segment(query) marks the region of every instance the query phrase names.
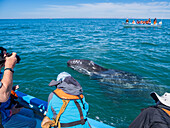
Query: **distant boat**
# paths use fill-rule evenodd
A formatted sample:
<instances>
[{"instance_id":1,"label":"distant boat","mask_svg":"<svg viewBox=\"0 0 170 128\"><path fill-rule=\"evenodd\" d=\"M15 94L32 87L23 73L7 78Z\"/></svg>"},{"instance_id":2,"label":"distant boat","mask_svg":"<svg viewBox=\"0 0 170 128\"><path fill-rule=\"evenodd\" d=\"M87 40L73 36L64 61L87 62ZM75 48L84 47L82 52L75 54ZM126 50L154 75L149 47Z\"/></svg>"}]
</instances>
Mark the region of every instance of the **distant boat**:
<instances>
[{"instance_id":1,"label":"distant boat","mask_svg":"<svg viewBox=\"0 0 170 128\"><path fill-rule=\"evenodd\" d=\"M137 23L134 24L130 22L131 23L123 23L123 25L125 28L138 27L161 27L162 25L162 21L158 22L160 23L152 24L154 23L148 24L135 24Z\"/></svg>"}]
</instances>

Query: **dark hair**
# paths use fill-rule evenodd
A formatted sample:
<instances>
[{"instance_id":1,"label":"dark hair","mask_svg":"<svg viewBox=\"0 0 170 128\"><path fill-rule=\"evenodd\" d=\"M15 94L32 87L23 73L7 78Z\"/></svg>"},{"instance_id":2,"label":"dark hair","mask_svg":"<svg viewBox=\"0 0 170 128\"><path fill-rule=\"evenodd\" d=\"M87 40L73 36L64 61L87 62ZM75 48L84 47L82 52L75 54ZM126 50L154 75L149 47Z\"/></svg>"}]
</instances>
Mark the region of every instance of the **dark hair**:
<instances>
[{"instance_id":1,"label":"dark hair","mask_svg":"<svg viewBox=\"0 0 170 128\"><path fill-rule=\"evenodd\" d=\"M3 51L7 51L5 48L1 47L0 46L1 54L3 54Z\"/></svg>"}]
</instances>

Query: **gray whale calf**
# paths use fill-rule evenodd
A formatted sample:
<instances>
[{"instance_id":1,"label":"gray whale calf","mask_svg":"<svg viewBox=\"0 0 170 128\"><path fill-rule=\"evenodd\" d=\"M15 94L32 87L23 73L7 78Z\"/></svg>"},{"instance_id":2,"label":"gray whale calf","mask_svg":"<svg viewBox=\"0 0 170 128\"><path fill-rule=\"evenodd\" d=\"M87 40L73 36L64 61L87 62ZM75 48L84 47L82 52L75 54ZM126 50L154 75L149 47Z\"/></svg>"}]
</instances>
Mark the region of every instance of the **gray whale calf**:
<instances>
[{"instance_id":1,"label":"gray whale calf","mask_svg":"<svg viewBox=\"0 0 170 128\"><path fill-rule=\"evenodd\" d=\"M118 86L122 85L123 87L132 88L142 85L143 85L144 81L141 77L132 73L131 73L124 71L112 69L108 69L98 65L93 62L93 61L81 59L72 59L67 62L67 66L73 69L74 70L78 71L80 73L91 76L92 80L93 79L101 80L99 81L107 84L118 85Z\"/></svg>"}]
</instances>

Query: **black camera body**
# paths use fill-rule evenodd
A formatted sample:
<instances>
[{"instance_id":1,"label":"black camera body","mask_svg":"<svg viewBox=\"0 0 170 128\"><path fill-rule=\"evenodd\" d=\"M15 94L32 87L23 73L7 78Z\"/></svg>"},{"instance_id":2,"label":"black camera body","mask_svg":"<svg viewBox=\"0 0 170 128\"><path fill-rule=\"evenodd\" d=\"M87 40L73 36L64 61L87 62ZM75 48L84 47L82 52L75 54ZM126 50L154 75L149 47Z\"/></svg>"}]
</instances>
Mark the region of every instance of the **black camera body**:
<instances>
[{"instance_id":1,"label":"black camera body","mask_svg":"<svg viewBox=\"0 0 170 128\"><path fill-rule=\"evenodd\" d=\"M6 57L4 57L4 53L3 52L8 50L4 49L6 48L0 47L1 52L0 55L0 65L4 65L4 64L6 60L6 59L4 58L9 57L13 54L7 53L6 52ZM19 63L21 59L18 55L16 55L17 61L17 63Z\"/></svg>"},{"instance_id":2,"label":"black camera body","mask_svg":"<svg viewBox=\"0 0 170 128\"><path fill-rule=\"evenodd\" d=\"M17 63L19 63L21 59L18 55L16 55L17 61ZM9 57L13 54L7 53L6 56Z\"/></svg>"}]
</instances>

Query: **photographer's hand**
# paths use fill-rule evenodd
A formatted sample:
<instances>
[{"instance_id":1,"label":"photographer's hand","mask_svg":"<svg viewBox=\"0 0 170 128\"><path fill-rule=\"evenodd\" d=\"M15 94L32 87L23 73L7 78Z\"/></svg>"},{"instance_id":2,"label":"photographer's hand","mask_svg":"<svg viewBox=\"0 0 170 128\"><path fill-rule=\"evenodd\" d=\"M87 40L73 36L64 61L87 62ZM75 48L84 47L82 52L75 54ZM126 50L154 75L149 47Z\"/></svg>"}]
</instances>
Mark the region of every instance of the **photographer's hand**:
<instances>
[{"instance_id":1,"label":"photographer's hand","mask_svg":"<svg viewBox=\"0 0 170 128\"><path fill-rule=\"evenodd\" d=\"M13 69L14 68L16 63L17 63L16 53L14 51L10 57L6 57L5 66L5 68L12 68Z\"/></svg>"},{"instance_id":2,"label":"photographer's hand","mask_svg":"<svg viewBox=\"0 0 170 128\"><path fill-rule=\"evenodd\" d=\"M11 53L13 54L9 57L6 57L5 65L5 69L12 69L12 70L5 70L4 72L3 79L1 81L2 85L0 89L0 102L6 102L8 99L11 93L13 82L13 67L14 68L16 63L17 63L16 53Z\"/></svg>"}]
</instances>

